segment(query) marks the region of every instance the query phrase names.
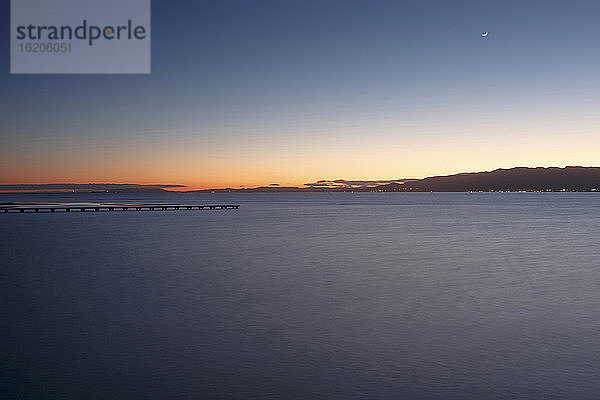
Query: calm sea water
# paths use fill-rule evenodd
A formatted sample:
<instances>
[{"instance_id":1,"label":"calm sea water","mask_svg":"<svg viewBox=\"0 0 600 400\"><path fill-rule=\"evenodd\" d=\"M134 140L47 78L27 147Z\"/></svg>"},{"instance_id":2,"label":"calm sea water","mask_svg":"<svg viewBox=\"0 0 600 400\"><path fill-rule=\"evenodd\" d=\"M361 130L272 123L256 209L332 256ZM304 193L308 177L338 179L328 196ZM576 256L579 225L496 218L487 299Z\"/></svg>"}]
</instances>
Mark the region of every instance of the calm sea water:
<instances>
[{"instance_id":1,"label":"calm sea water","mask_svg":"<svg viewBox=\"0 0 600 400\"><path fill-rule=\"evenodd\" d=\"M196 203L240 202L240 210L204 211L0 215L0 313L1 327L0 386L2 398L41 399L598 399L600 391L600 195L591 193L503 194L445 194L341 193L333 194L257 194L57 195L0 196L0 201L160 201Z\"/></svg>"}]
</instances>

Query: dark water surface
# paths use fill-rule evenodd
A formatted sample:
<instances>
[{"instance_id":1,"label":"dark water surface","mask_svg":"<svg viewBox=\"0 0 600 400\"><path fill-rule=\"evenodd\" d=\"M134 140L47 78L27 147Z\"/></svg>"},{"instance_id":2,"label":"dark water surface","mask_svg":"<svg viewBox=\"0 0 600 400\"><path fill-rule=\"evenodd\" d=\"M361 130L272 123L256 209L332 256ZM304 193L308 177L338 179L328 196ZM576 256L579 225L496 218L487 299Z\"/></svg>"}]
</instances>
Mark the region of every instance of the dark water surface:
<instances>
[{"instance_id":1,"label":"dark water surface","mask_svg":"<svg viewBox=\"0 0 600 400\"><path fill-rule=\"evenodd\" d=\"M600 399L600 195L592 193L503 194L445 194L342 193L325 194L0 195L0 201L160 201L194 203L240 202L240 210L0 215L0 318L1 322L0 397L28 399Z\"/></svg>"}]
</instances>

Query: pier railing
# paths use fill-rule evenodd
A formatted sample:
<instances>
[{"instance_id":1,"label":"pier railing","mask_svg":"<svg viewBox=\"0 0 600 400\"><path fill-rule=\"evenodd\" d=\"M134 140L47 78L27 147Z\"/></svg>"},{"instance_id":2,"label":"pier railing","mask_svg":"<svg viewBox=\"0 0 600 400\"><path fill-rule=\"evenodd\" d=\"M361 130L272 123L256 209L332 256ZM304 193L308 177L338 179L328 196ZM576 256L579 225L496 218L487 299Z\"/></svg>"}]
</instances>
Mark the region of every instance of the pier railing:
<instances>
[{"instance_id":1,"label":"pier railing","mask_svg":"<svg viewBox=\"0 0 600 400\"><path fill-rule=\"evenodd\" d=\"M202 205L182 204L158 204L154 203L146 204L135 204L89 203L10 203L6 204L0 204L0 213L26 213L57 212L100 212L123 211L167 211L190 210L217 210L238 209L240 204L206 204Z\"/></svg>"}]
</instances>

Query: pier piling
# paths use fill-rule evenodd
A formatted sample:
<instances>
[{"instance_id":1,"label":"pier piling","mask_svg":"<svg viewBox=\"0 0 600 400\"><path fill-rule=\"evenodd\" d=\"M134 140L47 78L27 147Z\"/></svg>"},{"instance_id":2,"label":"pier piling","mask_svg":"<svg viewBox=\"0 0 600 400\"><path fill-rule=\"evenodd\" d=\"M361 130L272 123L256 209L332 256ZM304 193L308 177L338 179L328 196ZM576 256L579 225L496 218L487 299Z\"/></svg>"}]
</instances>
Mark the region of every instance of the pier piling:
<instances>
[{"instance_id":1,"label":"pier piling","mask_svg":"<svg viewBox=\"0 0 600 400\"><path fill-rule=\"evenodd\" d=\"M0 205L0 212L7 213L19 213L72 212L98 212L129 211L170 211L193 210L225 210L238 209L240 204L210 204L206 205L174 204L135 204L87 203L84 205L80 203L63 203L41 204L24 203L22 204L10 204Z\"/></svg>"}]
</instances>

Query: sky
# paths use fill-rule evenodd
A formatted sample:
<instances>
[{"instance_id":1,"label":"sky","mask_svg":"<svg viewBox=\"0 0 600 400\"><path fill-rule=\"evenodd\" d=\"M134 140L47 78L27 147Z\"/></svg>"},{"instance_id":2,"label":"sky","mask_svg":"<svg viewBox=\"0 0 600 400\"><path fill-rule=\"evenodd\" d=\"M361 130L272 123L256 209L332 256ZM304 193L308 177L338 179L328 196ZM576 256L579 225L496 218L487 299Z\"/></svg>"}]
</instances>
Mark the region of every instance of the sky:
<instances>
[{"instance_id":1,"label":"sky","mask_svg":"<svg viewBox=\"0 0 600 400\"><path fill-rule=\"evenodd\" d=\"M600 23L600 1L463 1L305 0L152 1L152 73L148 75L10 75L8 0L0 5L3 26L0 44L0 184L65 183L94 183L181 184L193 189L277 184L289 186L326 179L378 180L422 177L517 166L600 166Z\"/></svg>"}]
</instances>

